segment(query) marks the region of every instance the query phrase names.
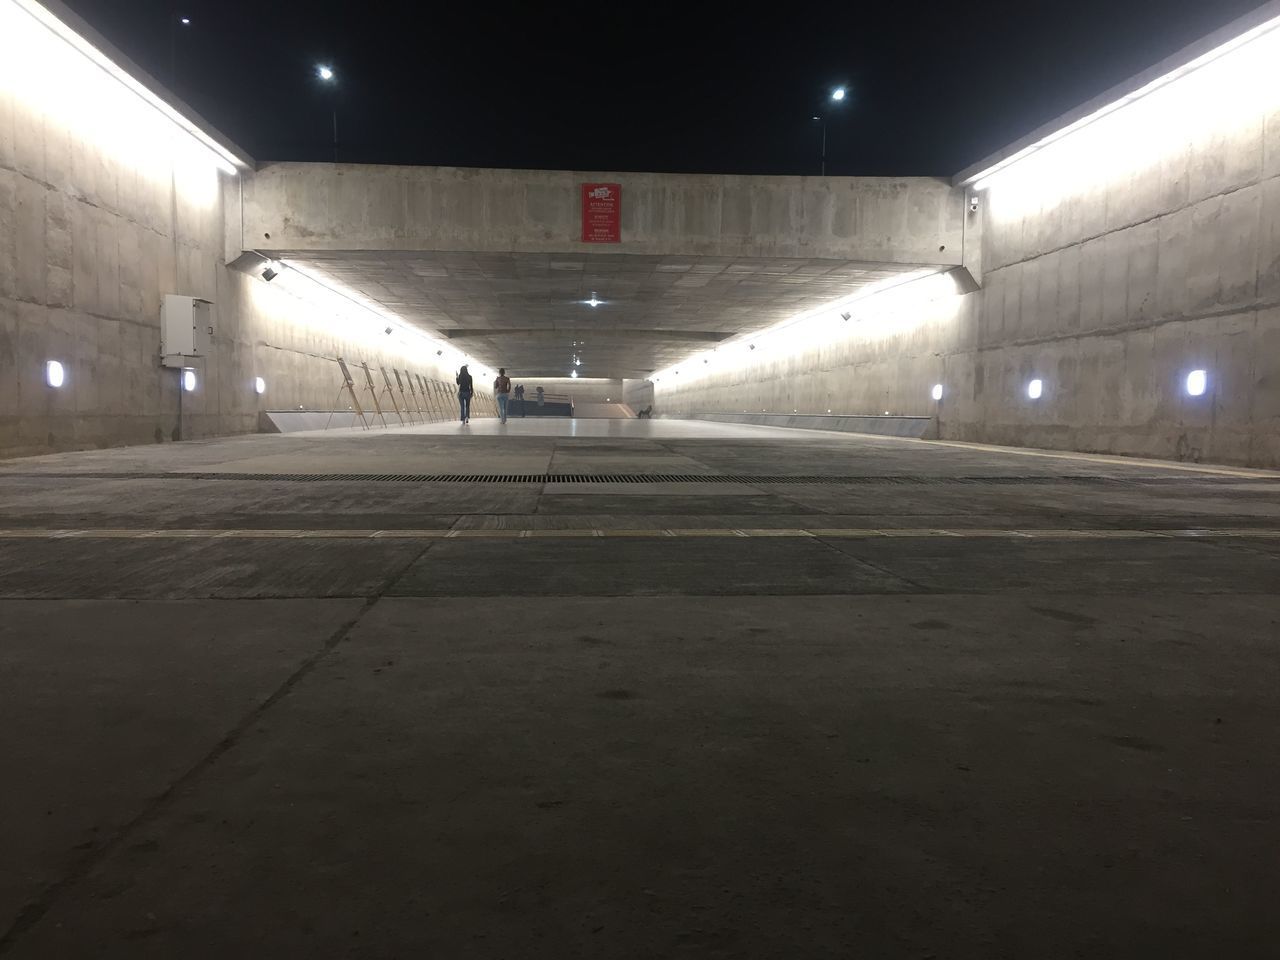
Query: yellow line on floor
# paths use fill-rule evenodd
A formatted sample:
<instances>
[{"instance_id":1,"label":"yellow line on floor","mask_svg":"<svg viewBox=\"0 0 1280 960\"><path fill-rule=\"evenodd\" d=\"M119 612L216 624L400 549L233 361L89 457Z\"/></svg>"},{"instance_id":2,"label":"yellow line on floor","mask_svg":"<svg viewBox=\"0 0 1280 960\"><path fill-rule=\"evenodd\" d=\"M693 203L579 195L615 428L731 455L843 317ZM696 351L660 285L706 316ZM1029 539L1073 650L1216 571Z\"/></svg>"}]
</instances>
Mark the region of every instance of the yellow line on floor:
<instances>
[{"instance_id":1,"label":"yellow line on floor","mask_svg":"<svg viewBox=\"0 0 1280 960\"><path fill-rule=\"evenodd\" d=\"M126 540L201 539L381 539L393 540L488 539L673 538L694 539L717 538L838 538L851 539L906 538L929 539L978 539L993 538L1050 540L1259 538L1280 540L1280 529L1262 528L1207 529L1010 529L988 528L780 528L527 529L407 529L385 530L349 529L87 529L15 528L0 530L0 540L122 539Z\"/></svg>"}]
</instances>

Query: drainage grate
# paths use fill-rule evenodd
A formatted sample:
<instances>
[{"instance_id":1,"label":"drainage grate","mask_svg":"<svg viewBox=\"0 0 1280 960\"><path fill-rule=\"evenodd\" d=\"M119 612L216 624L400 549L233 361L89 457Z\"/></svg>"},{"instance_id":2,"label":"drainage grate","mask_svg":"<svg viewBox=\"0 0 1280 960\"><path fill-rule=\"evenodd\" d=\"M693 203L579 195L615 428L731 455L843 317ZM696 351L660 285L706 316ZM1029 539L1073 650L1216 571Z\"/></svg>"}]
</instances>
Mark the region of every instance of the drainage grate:
<instances>
[{"instance_id":1,"label":"drainage grate","mask_svg":"<svg viewBox=\"0 0 1280 960\"><path fill-rule=\"evenodd\" d=\"M638 473L626 474L407 474L295 473L291 474L206 472L0 472L0 478L94 480L179 480L308 483L321 482L358 483L557 484L667 484L672 483L770 485L872 485L876 486L989 485L1231 485L1276 484L1278 479L1222 476L1146 476L1112 477L1098 475L946 476L890 475L751 475Z\"/></svg>"}]
</instances>

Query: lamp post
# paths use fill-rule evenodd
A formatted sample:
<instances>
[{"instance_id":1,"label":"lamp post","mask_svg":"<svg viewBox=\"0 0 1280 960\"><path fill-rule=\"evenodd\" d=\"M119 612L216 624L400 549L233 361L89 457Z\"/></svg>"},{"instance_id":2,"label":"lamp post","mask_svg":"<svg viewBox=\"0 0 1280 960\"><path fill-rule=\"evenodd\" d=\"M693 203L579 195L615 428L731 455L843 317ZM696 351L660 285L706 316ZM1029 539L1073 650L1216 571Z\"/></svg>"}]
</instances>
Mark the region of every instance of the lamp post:
<instances>
[{"instance_id":1,"label":"lamp post","mask_svg":"<svg viewBox=\"0 0 1280 960\"><path fill-rule=\"evenodd\" d=\"M821 145L821 158L820 169L821 175L825 177L827 133L827 123L828 115L825 111L822 115L813 116L812 119L820 123L822 132ZM841 104L846 100L847 94L846 87L837 87L830 92L829 103Z\"/></svg>"},{"instance_id":2,"label":"lamp post","mask_svg":"<svg viewBox=\"0 0 1280 960\"><path fill-rule=\"evenodd\" d=\"M170 74L169 83L171 88L176 86L177 76L177 59L178 33L180 29L191 25L191 18L176 11L172 11L170 17Z\"/></svg>"},{"instance_id":3,"label":"lamp post","mask_svg":"<svg viewBox=\"0 0 1280 960\"><path fill-rule=\"evenodd\" d=\"M334 92L334 98L332 104L332 126L334 161L338 162L338 147L339 141L338 137L337 96L337 87L336 74L332 67L322 63L316 67L316 75L322 83L332 88Z\"/></svg>"}]
</instances>

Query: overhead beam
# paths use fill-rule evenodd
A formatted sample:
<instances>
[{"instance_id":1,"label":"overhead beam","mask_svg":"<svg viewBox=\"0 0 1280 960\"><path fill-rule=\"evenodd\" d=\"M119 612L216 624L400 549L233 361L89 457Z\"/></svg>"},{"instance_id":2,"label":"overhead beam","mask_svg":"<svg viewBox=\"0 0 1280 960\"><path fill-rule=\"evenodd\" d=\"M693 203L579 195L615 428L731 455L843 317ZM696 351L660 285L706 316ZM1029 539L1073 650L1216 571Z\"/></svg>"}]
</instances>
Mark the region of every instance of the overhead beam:
<instances>
[{"instance_id":1,"label":"overhead beam","mask_svg":"<svg viewBox=\"0 0 1280 960\"><path fill-rule=\"evenodd\" d=\"M610 329L594 327L570 328L504 328L499 329L493 328L452 328L440 330L440 334L449 339L488 338L496 337L504 339L521 336L586 337L623 340L635 339L689 342L721 342L734 336L734 332L648 329Z\"/></svg>"}]
</instances>

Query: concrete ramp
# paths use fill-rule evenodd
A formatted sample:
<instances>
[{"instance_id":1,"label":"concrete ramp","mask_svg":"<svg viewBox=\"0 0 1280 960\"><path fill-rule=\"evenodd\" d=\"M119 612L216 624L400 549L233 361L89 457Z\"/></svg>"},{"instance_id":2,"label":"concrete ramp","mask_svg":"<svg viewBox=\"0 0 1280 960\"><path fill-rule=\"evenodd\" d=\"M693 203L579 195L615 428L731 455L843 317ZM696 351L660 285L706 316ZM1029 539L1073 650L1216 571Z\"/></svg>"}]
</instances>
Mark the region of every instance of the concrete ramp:
<instances>
[{"instance_id":1,"label":"concrete ramp","mask_svg":"<svg viewBox=\"0 0 1280 960\"><path fill-rule=\"evenodd\" d=\"M358 427L362 425L359 417L352 410L326 411L287 410L283 411L264 411L259 416L259 433L284 433ZM385 416L386 425L395 427L408 426L423 422L416 418L411 421L407 418L388 412ZM366 412L365 420L369 426L381 428L384 424L380 416Z\"/></svg>"},{"instance_id":2,"label":"concrete ramp","mask_svg":"<svg viewBox=\"0 0 1280 960\"><path fill-rule=\"evenodd\" d=\"M577 402L574 406L574 417L580 419L586 418L595 419L635 419L635 412L629 405L621 403L607 403Z\"/></svg>"},{"instance_id":3,"label":"concrete ramp","mask_svg":"<svg viewBox=\"0 0 1280 960\"><path fill-rule=\"evenodd\" d=\"M936 436L935 420L931 417L911 416L805 415L706 413L689 415L680 419L696 419L718 422L842 432L923 439Z\"/></svg>"}]
</instances>

